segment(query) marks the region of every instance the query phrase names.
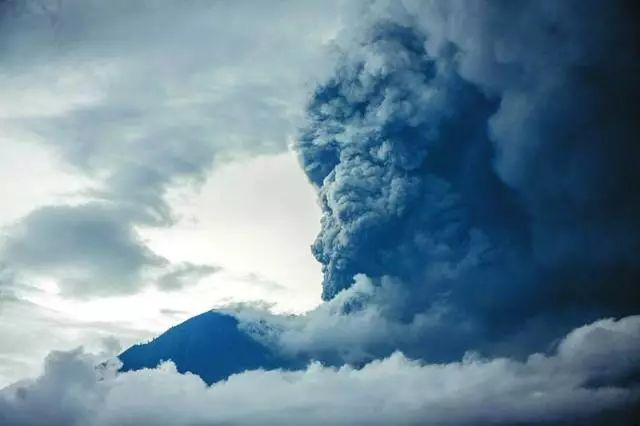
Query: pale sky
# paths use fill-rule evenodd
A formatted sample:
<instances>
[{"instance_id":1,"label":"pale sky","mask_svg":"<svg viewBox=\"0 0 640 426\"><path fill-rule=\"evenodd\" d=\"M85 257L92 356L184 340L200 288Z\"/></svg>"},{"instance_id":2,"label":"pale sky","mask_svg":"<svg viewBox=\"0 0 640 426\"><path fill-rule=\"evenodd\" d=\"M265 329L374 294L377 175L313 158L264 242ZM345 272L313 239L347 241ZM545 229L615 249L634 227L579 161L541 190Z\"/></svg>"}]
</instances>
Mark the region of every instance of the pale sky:
<instances>
[{"instance_id":1,"label":"pale sky","mask_svg":"<svg viewBox=\"0 0 640 426\"><path fill-rule=\"evenodd\" d=\"M262 302L279 312L304 312L320 303L321 268L309 251L319 227L320 215L314 192L289 148L297 130L310 89L330 66L331 42L340 27L339 17L320 4L301 6L244 2L234 5L209 2L147 9L143 4L123 2L108 8L100 1L29 4L12 21L3 22L0 67L0 190L3 203L0 219L2 232L0 268L0 386L39 372L42 358L51 350L84 346L97 351L117 337L123 347L157 334L191 316L229 303ZM180 32L162 31L168 25L179 25Z\"/></svg>"},{"instance_id":2,"label":"pale sky","mask_svg":"<svg viewBox=\"0 0 640 426\"><path fill-rule=\"evenodd\" d=\"M285 153L265 155L229 162L216 169L200 187L175 191L170 197L179 219L176 224L168 228L139 228L140 234L151 250L175 263L188 262L214 265L221 270L193 280L178 291L164 291L151 287L131 295L81 299L60 296L57 282L44 274L24 279L25 288L15 287L13 291L20 299L20 303L2 300L0 358L6 368L0 371L2 384L37 373L44 355L53 349L68 349L81 344L98 351L102 339L116 335L124 346L157 334L185 319L212 308L240 302L267 302L278 312L303 312L320 303L320 266L311 256L309 246L319 227L319 215L313 190L304 177L292 153ZM13 177L24 192L9 187L10 179L3 180L2 196L12 208L2 212L3 227L10 227L22 213L47 201L74 199L64 192L82 182L61 171L42 148L30 146L23 152L41 167L44 185L39 185L26 168L13 168ZM19 155L20 150L14 150L11 155Z\"/></svg>"}]
</instances>

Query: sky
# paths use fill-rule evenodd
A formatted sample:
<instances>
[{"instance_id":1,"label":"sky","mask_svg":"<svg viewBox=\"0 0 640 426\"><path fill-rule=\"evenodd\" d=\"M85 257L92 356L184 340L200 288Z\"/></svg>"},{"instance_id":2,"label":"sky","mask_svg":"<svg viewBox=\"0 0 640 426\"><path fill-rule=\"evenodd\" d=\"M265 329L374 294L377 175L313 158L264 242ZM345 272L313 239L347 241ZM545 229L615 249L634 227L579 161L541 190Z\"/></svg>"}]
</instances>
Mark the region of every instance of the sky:
<instances>
[{"instance_id":1,"label":"sky","mask_svg":"<svg viewBox=\"0 0 640 426\"><path fill-rule=\"evenodd\" d=\"M187 1L2 0L0 8L0 332L0 420L13 424L276 424L585 424L628 424L639 404L640 322L640 215L638 117L640 106L638 8L629 1L384 1ZM120 373L114 356L135 343L146 342L172 326L212 308L234 317L243 333L268 349L277 367L237 372L212 385L168 361L154 368Z\"/></svg>"},{"instance_id":2,"label":"sky","mask_svg":"<svg viewBox=\"0 0 640 426\"><path fill-rule=\"evenodd\" d=\"M122 2L32 2L2 2L0 146L2 210L1 289L2 385L38 373L45 354L52 349L67 349L80 345L99 348L101 339L115 337L124 347L158 333L180 321L218 305L244 301L265 301L281 312L302 312L319 304L320 269L307 250L320 222L315 196L289 147L302 112L306 93L321 71L326 43L337 30L339 19L320 4L303 6L248 3L235 5L207 2L149 4ZM50 323L65 324L51 331ZM31 342L16 346L25 336Z\"/></svg>"}]
</instances>

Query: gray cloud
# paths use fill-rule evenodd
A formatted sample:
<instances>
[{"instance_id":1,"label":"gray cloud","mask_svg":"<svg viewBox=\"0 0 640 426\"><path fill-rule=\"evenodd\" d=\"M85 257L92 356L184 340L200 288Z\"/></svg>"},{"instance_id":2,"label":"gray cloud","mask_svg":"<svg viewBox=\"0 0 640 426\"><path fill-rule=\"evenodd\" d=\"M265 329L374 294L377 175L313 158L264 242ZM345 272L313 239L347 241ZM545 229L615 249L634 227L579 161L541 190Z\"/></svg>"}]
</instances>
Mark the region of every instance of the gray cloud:
<instances>
[{"instance_id":1,"label":"gray cloud","mask_svg":"<svg viewBox=\"0 0 640 426\"><path fill-rule=\"evenodd\" d=\"M69 295L96 296L132 292L144 285L139 281L144 270L164 263L136 235L136 226L169 226L176 220L167 199L167 192L179 185L202 183L214 163L244 155L284 150L301 111L307 83L324 70L325 57L323 47L339 24L336 17L320 3L301 5L294 2L268 6L260 2L237 4L167 1L152 5L133 4L126 1L33 1L21 2L3 1L0 49L0 66L5 70L0 80L0 92L19 98L0 114L1 126L34 139L55 154L72 171L90 178L93 186L82 195L90 200L83 206L51 206L34 211L11 230L2 259L9 268L52 272ZM161 288L180 287L189 274L168 269L159 284Z\"/></svg>"},{"instance_id":2,"label":"gray cloud","mask_svg":"<svg viewBox=\"0 0 640 426\"><path fill-rule=\"evenodd\" d=\"M180 166L198 172L210 162L213 151L239 152L284 150L306 94L306 88L328 64L321 46L337 27L337 19L324 4L285 2L269 8L259 1L236 4L164 1L156 5L135 5L125 1L111 2L107 5L98 1L49 2L50 13L56 16L56 26L34 6L35 12L18 14L13 25L6 24L4 66L18 65L32 72L13 83L36 83L43 64L61 71L60 79L77 79L80 84L70 86L95 96L89 102L77 104L53 117L34 114L17 118L12 124L25 125L36 130L47 143L59 148L70 163L86 168L117 167L125 160L124 169L136 164L143 166L150 160L153 169L155 159L166 153L180 151L176 159L169 162L169 171ZM308 32L310 20L314 22L316 30ZM29 49L32 55L23 55L21 49Z\"/></svg>"},{"instance_id":3,"label":"gray cloud","mask_svg":"<svg viewBox=\"0 0 640 426\"><path fill-rule=\"evenodd\" d=\"M10 230L2 245L1 258L14 269L38 273L57 280L63 294L77 296L105 295L134 292L143 285L143 274L145 269L164 266L167 261L151 252L138 237L126 215L108 205L96 203L74 206L52 206L39 209L31 213Z\"/></svg>"},{"instance_id":4,"label":"gray cloud","mask_svg":"<svg viewBox=\"0 0 640 426\"><path fill-rule=\"evenodd\" d=\"M181 316L186 316L188 313L186 311L178 310L167 308L162 308L164 309L160 309L160 313L164 315L172 317Z\"/></svg>"},{"instance_id":5,"label":"gray cloud","mask_svg":"<svg viewBox=\"0 0 640 426\"><path fill-rule=\"evenodd\" d=\"M190 284L194 284L204 277L220 271L222 268L208 265L197 265L189 263L183 263L178 265L172 270L159 277L156 283L157 287L162 290L171 291L179 290Z\"/></svg>"},{"instance_id":6,"label":"gray cloud","mask_svg":"<svg viewBox=\"0 0 640 426\"><path fill-rule=\"evenodd\" d=\"M640 316L617 320L605 319L572 331L559 343L557 352L552 355L533 354L521 362L504 358L486 359L468 353L462 361L445 364L426 364L411 360L399 353L356 369L352 367L331 368L315 363L300 371L250 371L232 376L227 380L208 387L196 376L178 374L172 364L165 364L157 368L117 374L109 369L95 370L96 358L78 350L71 352L54 352L47 357L44 374L32 382L19 383L3 390L0 396L0 419L9 424L88 425L160 424L352 424L556 424L563 421L572 424L604 423L608 420L597 413L629 414L626 407L640 396L637 383L624 386L617 385L620 378L636 375L640 352ZM623 418L620 424L629 424L630 417ZM599 385L593 385L594 376L599 376Z\"/></svg>"}]
</instances>

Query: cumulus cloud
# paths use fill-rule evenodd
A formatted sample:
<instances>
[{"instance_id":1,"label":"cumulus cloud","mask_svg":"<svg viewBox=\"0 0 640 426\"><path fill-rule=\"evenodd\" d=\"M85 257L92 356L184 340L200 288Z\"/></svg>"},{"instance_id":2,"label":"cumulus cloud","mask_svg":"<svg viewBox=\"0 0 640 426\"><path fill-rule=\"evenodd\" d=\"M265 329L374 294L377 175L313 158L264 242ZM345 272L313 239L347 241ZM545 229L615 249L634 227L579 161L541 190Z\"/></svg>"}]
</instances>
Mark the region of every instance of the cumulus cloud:
<instances>
[{"instance_id":1,"label":"cumulus cloud","mask_svg":"<svg viewBox=\"0 0 640 426\"><path fill-rule=\"evenodd\" d=\"M629 412L629 404L637 403L640 393L636 381L621 387L618 379L635 375L640 355L640 317L629 317L618 320L605 319L572 331L560 342L554 355L533 354L521 362L504 358L486 359L470 354L460 361L444 364L427 364L409 359L400 353L356 368L349 366L333 368L314 363L299 371L250 371L235 375L209 387L195 375L178 373L172 363L165 363L157 368L115 374L113 365L108 363L96 370L96 359L81 350L51 353L46 361L44 373L34 381L19 383L3 390L0 397L0 419L9 424L123 425L130 424L432 424L555 424L559 422L586 424L607 421L597 413L606 412L610 420Z\"/></svg>"}]
</instances>

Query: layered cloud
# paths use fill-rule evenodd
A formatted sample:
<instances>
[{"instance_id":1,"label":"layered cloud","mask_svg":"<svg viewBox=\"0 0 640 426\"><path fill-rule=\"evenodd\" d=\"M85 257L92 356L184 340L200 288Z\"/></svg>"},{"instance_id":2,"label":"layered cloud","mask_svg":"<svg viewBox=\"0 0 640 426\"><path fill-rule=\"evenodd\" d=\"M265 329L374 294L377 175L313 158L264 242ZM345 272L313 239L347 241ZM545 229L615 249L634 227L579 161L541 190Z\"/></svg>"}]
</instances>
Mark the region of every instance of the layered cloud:
<instances>
[{"instance_id":1,"label":"layered cloud","mask_svg":"<svg viewBox=\"0 0 640 426\"><path fill-rule=\"evenodd\" d=\"M96 358L80 350L52 353L47 359L44 373L34 381L16 384L0 393L0 420L7 424L98 425L156 424L160 425L213 424L456 424L582 424L624 421L630 414L627 404L639 401L640 390L630 377L637 377L637 366L640 359L640 317L628 317L618 321L607 319L576 329L560 341L554 355L533 354L521 362L505 358L485 359L469 354L463 360L446 364L427 364L411 360L399 353L358 368L347 366L332 368L315 363L300 371L260 370L245 372L209 387L194 374L178 374L171 363L135 372L115 373L110 362L95 370Z\"/></svg>"},{"instance_id":2,"label":"layered cloud","mask_svg":"<svg viewBox=\"0 0 640 426\"><path fill-rule=\"evenodd\" d=\"M95 294L109 294L135 291L143 282L143 271L149 267L160 267L168 262L164 259L155 255L141 242L127 220L120 215L118 211L99 204L89 204L78 206L54 206L42 208L31 213L21 221L4 242L2 250L2 260L14 268L31 270L58 280L64 293L72 295Z\"/></svg>"},{"instance_id":3,"label":"layered cloud","mask_svg":"<svg viewBox=\"0 0 640 426\"><path fill-rule=\"evenodd\" d=\"M5 101L0 109L3 138L44 147L71 173L90 181L73 205L49 205L37 209L8 228L1 261L26 276L47 269L67 296L90 297L136 292L147 283L156 266L168 262L150 251L139 235L139 227L171 226L177 220L166 196L175 187L202 183L213 166L243 155L284 151L299 119L307 84L315 81L327 64L323 47L340 23L320 4L267 6L259 2L227 5L216 3L166 1L152 7L123 1L105 3L98 1L8 1L2 2L0 41L0 95ZM167 289L183 286L175 279L190 266L185 264L157 273L165 277L158 288Z\"/></svg>"}]
</instances>

